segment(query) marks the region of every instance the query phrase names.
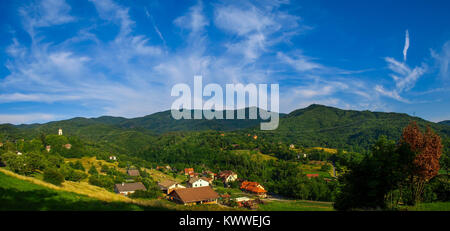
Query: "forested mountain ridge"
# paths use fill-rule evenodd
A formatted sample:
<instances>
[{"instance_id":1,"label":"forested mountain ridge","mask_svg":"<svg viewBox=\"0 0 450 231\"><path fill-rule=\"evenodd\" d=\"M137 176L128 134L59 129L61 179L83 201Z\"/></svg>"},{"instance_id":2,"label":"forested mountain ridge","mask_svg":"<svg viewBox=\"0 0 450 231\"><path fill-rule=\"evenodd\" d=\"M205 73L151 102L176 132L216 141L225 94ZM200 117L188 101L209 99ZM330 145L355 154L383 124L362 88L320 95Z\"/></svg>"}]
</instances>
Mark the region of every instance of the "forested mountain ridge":
<instances>
[{"instance_id":1,"label":"forested mountain ridge","mask_svg":"<svg viewBox=\"0 0 450 231\"><path fill-rule=\"evenodd\" d=\"M450 135L450 127L440 124L427 121L418 117L414 117L401 113L394 113L363 111L345 110L321 105L313 104L306 108L293 111L281 119L278 129L274 131L261 131L262 134L273 139L289 142L303 146L321 146L339 148L353 148L358 147L362 149L366 149L377 140L379 136L384 135L391 139L398 140L401 134L403 128L407 126L411 121L416 121L420 127L424 129L428 126L440 135L446 140Z\"/></svg>"},{"instance_id":2,"label":"forested mountain ridge","mask_svg":"<svg viewBox=\"0 0 450 231\"><path fill-rule=\"evenodd\" d=\"M450 127L450 120L443 120L445 121L438 122L438 124L449 125Z\"/></svg>"},{"instance_id":3,"label":"forested mountain ridge","mask_svg":"<svg viewBox=\"0 0 450 231\"><path fill-rule=\"evenodd\" d=\"M0 139L11 137L29 138L36 137L40 134L54 134L59 128L63 128L64 134L76 136L95 142L112 142L123 147L134 146L133 150L141 150L140 146L145 146L161 134L169 132L188 132L209 130L222 131L233 131L245 133L252 132L260 135L268 140L279 141L296 144L302 146L319 146L359 150L366 149L377 140L379 136L384 135L391 139L398 139L404 127L411 121L416 121L423 128L428 126L442 136L445 144L450 136L450 127L441 123L435 123L424 120L418 117L413 117L406 114L364 111L346 110L314 104L306 108L295 110L288 114L280 114L280 123L278 129L271 131L263 131L259 130L261 119L253 120L248 119L240 120L209 120L205 119L199 120L176 120L171 117L170 110L156 113L147 116L129 119L121 117L104 116L96 118L86 118L78 117L68 120L56 121L43 124L17 125L6 124L0 125ZM248 117L248 107L245 113Z\"/></svg>"}]
</instances>

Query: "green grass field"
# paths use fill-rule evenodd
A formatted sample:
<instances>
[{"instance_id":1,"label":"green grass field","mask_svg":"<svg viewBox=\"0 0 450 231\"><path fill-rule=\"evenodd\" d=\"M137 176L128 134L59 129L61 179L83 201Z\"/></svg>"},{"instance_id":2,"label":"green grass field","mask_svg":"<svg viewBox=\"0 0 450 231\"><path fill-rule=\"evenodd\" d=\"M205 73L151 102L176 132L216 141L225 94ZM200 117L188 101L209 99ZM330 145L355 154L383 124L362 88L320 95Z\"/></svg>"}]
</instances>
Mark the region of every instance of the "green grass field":
<instances>
[{"instance_id":1,"label":"green grass field","mask_svg":"<svg viewBox=\"0 0 450 231\"><path fill-rule=\"evenodd\" d=\"M51 189L46 187L34 184L24 180L18 179L0 172L0 210L69 210L73 211L88 210L162 210L165 208L146 207L124 202L108 202L99 200L82 195L74 193Z\"/></svg>"},{"instance_id":2,"label":"green grass field","mask_svg":"<svg viewBox=\"0 0 450 231\"><path fill-rule=\"evenodd\" d=\"M412 207L407 207L407 210L410 211L450 211L450 202L435 202L431 203L422 203Z\"/></svg>"},{"instance_id":3,"label":"green grass field","mask_svg":"<svg viewBox=\"0 0 450 231\"><path fill-rule=\"evenodd\" d=\"M298 200L300 201L268 201L264 204L259 205L259 209L257 210L264 211L334 211L332 203L328 202L303 201Z\"/></svg>"}]
</instances>

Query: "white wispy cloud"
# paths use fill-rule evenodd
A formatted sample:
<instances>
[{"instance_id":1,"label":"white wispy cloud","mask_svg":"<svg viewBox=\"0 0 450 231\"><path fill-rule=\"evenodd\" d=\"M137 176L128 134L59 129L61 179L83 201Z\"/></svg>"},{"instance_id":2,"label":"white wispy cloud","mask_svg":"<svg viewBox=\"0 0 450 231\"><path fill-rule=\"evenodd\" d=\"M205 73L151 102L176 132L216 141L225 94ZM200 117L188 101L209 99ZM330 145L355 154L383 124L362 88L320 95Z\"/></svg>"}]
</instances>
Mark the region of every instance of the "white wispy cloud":
<instances>
[{"instance_id":1,"label":"white wispy cloud","mask_svg":"<svg viewBox=\"0 0 450 231\"><path fill-rule=\"evenodd\" d=\"M0 123L22 124L29 123L35 123L44 122L57 119L59 117L58 116L51 114L35 113L32 113L28 114L0 114Z\"/></svg>"},{"instance_id":2,"label":"white wispy cloud","mask_svg":"<svg viewBox=\"0 0 450 231\"><path fill-rule=\"evenodd\" d=\"M54 26L55 25L59 25L75 21L77 19L70 14L71 7L63 0L42 0L35 4L30 4L19 8L19 13L24 19L24 24L23 22L25 28L31 36L35 35L35 28Z\"/></svg>"},{"instance_id":3,"label":"white wispy cloud","mask_svg":"<svg viewBox=\"0 0 450 231\"><path fill-rule=\"evenodd\" d=\"M446 41L442 47L441 51L439 53L433 50L431 50L431 55L434 59L439 68L439 73L441 77L445 80L446 80L450 79L450 74L449 70L450 64L450 41Z\"/></svg>"},{"instance_id":4,"label":"white wispy cloud","mask_svg":"<svg viewBox=\"0 0 450 231\"><path fill-rule=\"evenodd\" d=\"M312 59L301 54L301 52L297 52L296 56L295 58L291 57L290 57L282 52L277 52L277 57L282 61L294 67L297 71L302 72L323 68L323 65L320 64L310 60Z\"/></svg>"},{"instance_id":5,"label":"white wispy cloud","mask_svg":"<svg viewBox=\"0 0 450 231\"><path fill-rule=\"evenodd\" d=\"M374 87L376 91L381 94L405 103L410 103L410 101L400 96L401 93L407 92L413 88L420 77L426 73L427 66L423 64L422 66L412 68L408 67L405 63L400 62L390 57L386 57L385 60L388 64L388 68L394 73L390 74L390 77L394 80L395 84L395 88L391 90L387 90L382 86L378 84Z\"/></svg>"},{"instance_id":6,"label":"white wispy cloud","mask_svg":"<svg viewBox=\"0 0 450 231\"><path fill-rule=\"evenodd\" d=\"M409 48L410 42L409 38L409 34L408 30L406 30L405 35L405 43L403 51L404 62L406 62L407 56L407 52Z\"/></svg>"}]
</instances>

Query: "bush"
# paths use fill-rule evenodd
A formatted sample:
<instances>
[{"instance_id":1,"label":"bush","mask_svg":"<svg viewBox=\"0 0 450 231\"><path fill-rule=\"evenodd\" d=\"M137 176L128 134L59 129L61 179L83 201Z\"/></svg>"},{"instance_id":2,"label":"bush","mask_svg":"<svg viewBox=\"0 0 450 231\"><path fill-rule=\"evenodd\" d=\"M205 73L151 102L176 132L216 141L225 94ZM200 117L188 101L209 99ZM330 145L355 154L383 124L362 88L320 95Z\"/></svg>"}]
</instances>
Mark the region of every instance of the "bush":
<instances>
[{"instance_id":1,"label":"bush","mask_svg":"<svg viewBox=\"0 0 450 231\"><path fill-rule=\"evenodd\" d=\"M98 175L98 172L94 165L92 165L89 170L88 173L92 175Z\"/></svg>"},{"instance_id":2,"label":"bush","mask_svg":"<svg viewBox=\"0 0 450 231\"><path fill-rule=\"evenodd\" d=\"M60 186L64 181L64 177L60 172L55 169L46 169L44 172L44 181L45 181L52 184Z\"/></svg>"},{"instance_id":3,"label":"bush","mask_svg":"<svg viewBox=\"0 0 450 231\"><path fill-rule=\"evenodd\" d=\"M114 187L114 182L112 178L108 176L100 175L91 175L93 176L89 177L89 183L92 185L98 186L112 191Z\"/></svg>"},{"instance_id":4,"label":"bush","mask_svg":"<svg viewBox=\"0 0 450 231\"><path fill-rule=\"evenodd\" d=\"M87 176L88 175L84 172L79 170L70 170L66 176L65 175L65 180L73 181L78 182L86 178Z\"/></svg>"}]
</instances>

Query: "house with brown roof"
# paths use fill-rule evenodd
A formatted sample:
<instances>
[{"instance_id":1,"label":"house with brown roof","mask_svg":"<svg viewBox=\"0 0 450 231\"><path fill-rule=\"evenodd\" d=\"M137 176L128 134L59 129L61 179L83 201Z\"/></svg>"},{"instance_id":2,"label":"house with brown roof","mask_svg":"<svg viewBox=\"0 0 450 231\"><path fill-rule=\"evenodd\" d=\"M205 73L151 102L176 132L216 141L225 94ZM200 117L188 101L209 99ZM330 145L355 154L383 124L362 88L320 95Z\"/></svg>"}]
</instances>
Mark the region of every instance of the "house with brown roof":
<instances>
[{"instance_id":1,"label":"house with brown roof","mask_svg":"<svg viewBox=\"0 0 450 231\"><path fill-rule=\"evenodd\" d=\"M140 176L140 174L138 170L134 169L129 169L128 171L127 169L127 174L130 176L135 177L136 176Z\"/></svg>"},{"instance_id":2,"label":"house with brown roof","mask_svg":"<svg viewBox=\"0 0 450 231\"><path fill-rule=\"evenodd\" d=\"M256 194L261 197L266 197L266 195L267 191L265 190L263 186L256 182L243 181L240 188L245 191Z\"/></svg>"},{"instance_id":3,"label":"house with brown roof","mask_svg":"<svg viewBox=\"0 0 450 231\"><path fill-rule=\"evenodd\" d=\"M62 146L67 149L71 149L72 145L70 144L66 144Z\"/></svg>"},{"instance_id":4,"label":"house with brown roof","mask_svg":"<svg viewBox=\"0 0 450 231\"><path fill-rule=\"evenodd\" d=\"M178 203L186 205L205 204L216 204L219 196L217 192L214 191L211 187L207 186L203 187L187 188L180 188L173 190L170 194L170 198L174 201Z\"/></svg>"},{"instance_id":5,"label":"house with brown roof","mask_svg":"<svg viewBox=\"0 0 450 231\"><path fill-rule=\"evenodd\" d=\"M199 177L201 178L195 177L193 177L189 179L187 183L187 186L191 188L200 187L209 186L209 179L204 177Z\"/></svg>"},{"instance_id":6,"label":"house with brown roof","mask_svg":"<svg viewBox=\"0 0 450 231\"><path fill-rule=\"evenodd\" d=\"M127 183L115 184L114 191L118 194L124 195L126 196L133 193L138 190L142 190L145 191L147 190L145 186L140 182L137 182L133 183Z\"/></svg>"},{"instance_id":7,"label":"house with brown roof","mask_svg":"<svg viewBox=\"0 0 450 231\"><path fill-rule=\"evenodd\" d=\"M177 182L169 180L165 180L160 182L159 181L158 185L163 192L167 194L169 194L175 189L180 188L184 188L186 187L182 185Z\"/></svg>"},{"instance_id":8,"label":"house with brown roof","mask_svg":"<svg viewBox=\"0 0 450 231\"><path fill-rule=\"evenodd\" d=\"M223 171L218 174L218 178L223 180L226 183L232 182L236 180L237 180L237 174L232 171L228 170L224 170L226 171Z\"/></svg>"}]
</instances>

